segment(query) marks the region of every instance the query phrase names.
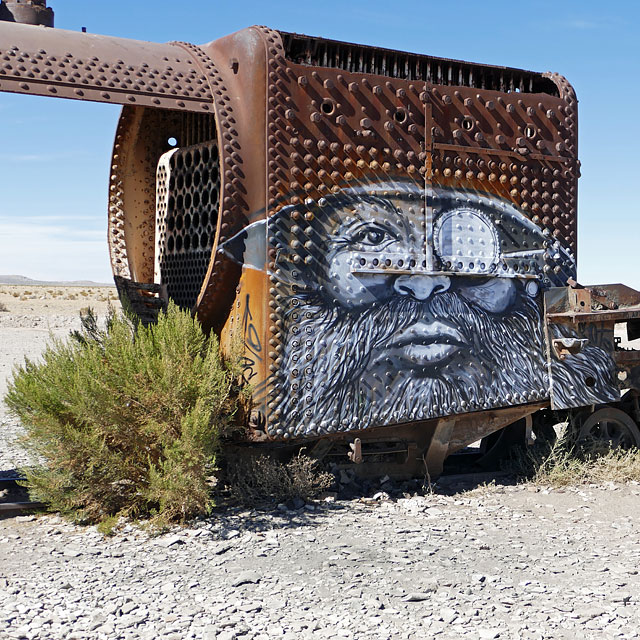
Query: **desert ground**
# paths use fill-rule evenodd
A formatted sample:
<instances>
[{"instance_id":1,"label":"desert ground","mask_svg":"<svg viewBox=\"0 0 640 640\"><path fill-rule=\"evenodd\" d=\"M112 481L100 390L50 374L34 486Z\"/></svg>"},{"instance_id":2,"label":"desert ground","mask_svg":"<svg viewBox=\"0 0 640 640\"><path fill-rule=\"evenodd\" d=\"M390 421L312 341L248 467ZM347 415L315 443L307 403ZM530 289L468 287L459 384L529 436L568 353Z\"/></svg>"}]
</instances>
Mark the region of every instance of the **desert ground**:
<instances>
[{"instance_id":1,"label":"desert ground","mask_svg":"<svg viewBox=\"0 0 640 640\"><path fill-rule=\"evenodd\" d=\"M467 483L439 483L431 494L416 495L401 485L386 482L369 494L343 500L331 495L312 503L281 504L271 510L221 510L186 527L153 537L137 526L127 525L112 538L105 538L93 527L76 526L53 515L8 517L0 520L0 638L51 639L200 639L347 638L358 639L489 638L510 639L637 638L640 633L640 485L607 483L562 489L513 483L504 479L475 489ZM79 311L88 305L103 316L116 291L107 287L32 287L0 285L0 334L0 393L4 393L12 367L26 356L36 358L52 335L61 337L79 325ZM4 409L0 409L0 472L15 469L29 460L14 442L22 428Z\"/></svg>"}]
</instances>

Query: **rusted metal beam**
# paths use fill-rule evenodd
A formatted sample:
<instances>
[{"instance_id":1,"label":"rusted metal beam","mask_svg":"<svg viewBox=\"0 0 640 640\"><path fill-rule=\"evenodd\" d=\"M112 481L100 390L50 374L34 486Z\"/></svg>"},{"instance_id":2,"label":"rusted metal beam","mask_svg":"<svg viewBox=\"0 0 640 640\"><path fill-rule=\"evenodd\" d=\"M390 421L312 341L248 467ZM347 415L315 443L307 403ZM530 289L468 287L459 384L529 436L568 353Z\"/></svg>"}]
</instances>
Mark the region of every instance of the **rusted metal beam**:
<instances>
[{"instance_id":1,"label":"rusted metal beam","mask_svg":"<svg viewBox=\"0 0 640 640\"><path fill-rule=\"evenodd\" d=\"M33 28L33 26L0 22L0 90L12 92L125 105L138 105L201 113L212 111L213 93L206 74L201 70L188 52L175 44L160 44L71 31Z\"/></svg>"},{"instance_id":2,"label":"rusted metal beam","mask_svg":"<svg viewBox=\"0 0 640 640\"><path fill-rule=\"evenodd\" d=\"M553 313L547 315L548 321L556 323L591 323L612 322L619 323L640 318L640 307L627 307L618 309L606 311L591 311L575 312Z\"/></svg>"}]
</instances>

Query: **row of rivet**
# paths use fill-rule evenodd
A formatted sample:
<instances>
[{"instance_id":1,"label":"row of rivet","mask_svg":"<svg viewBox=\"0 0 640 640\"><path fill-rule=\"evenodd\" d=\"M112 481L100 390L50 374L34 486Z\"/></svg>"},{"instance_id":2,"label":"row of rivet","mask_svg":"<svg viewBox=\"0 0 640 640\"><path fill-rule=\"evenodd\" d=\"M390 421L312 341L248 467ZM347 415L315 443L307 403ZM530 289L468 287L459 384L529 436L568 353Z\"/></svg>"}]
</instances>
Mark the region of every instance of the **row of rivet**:
<instances>
[{"instance_id":1,"label":"row of rivet","mask_svg":"<svg viewBox=\"0 0 640 640\"><path fill-rule=\"evenodd\" d=\"M163 70L143 62L139 66L127 65L120 59L115 62L106 62L95 56L79 58L67 53L65 57L49 56L43 48L37 53L21 51L14 47L2 54L0 68L0 75L9 80L24 80L18 84L22 91L37 90L41 83L61 83L62 86L47 84L47 91L54 94L70 90L65 84L82 84L74 89L75 96L84 97L88 92L97 91L102 99L113 100L120 92L129 92L127 98L131 103L140 100L160 105L164 98L182 109L188 105L179 97L211 103L212 97L209 93L206 81L193 67L190 59L162 57L167 64ZM109 90L114 91L115 95L110 94Z\"/></svg>"}]
</instances>

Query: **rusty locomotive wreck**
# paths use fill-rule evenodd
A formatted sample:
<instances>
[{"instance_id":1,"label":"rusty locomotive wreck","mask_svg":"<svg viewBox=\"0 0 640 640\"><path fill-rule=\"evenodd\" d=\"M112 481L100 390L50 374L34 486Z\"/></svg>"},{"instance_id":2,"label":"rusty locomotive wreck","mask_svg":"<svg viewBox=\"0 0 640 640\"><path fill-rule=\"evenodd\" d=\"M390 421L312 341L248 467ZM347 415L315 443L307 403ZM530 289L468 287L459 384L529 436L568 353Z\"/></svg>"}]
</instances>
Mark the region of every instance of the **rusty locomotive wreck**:
<instances>
[{"instance_id":1,"label":"rusty locomotive wreck","mask_svg":"<svg viewBox=\"0 0 640 640\"><path fill-rule=\"evenodd\" d=\"M571 85L560 75L469 63L303 36L255 26L201 46L180 42L159 44L0 22L0 91L123 104L113 150L108 213L110 255L117 288L143 319L150 322L170 298L193 313L227 345L240 336L244 344L244 371L255 392L245 441L268 447L305 444L316 455L347 451L352 462L384 473L441 472L444 458L478 439L552 409L574 411L582 433L625 444L640 444L638 397L640 386L640 352L620 348L613 329L620 324L631 341L640 337L640 293L621 285L582 287L576 283L577 213L577 100Z\"/></svg>"}]
</instances>

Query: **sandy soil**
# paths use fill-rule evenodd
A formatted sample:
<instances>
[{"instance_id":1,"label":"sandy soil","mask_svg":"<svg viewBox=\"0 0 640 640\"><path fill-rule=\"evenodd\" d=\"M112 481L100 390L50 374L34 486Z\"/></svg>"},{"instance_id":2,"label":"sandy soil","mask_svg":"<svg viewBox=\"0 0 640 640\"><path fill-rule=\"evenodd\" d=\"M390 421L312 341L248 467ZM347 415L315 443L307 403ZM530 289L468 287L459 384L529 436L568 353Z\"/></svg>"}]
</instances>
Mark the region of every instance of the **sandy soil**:
<instances>
[{"instance_id":1,"label":"sandy soil","mask_svg":"<svg viewBox=\"0 0 640 640\"><path fill-rule=\"evenodd\" d=\"M44 286L0 285L0 309L5 311L0 315L0 326L6 326L8 318L5 314L41 319L47 316L78 316L80 310L89 306L100 314L105 313L109 302L114 305L119 305L117 294L114 286L79 287L75 286Z\"/></svg>"},{"instance_id":2,"label":"sandy soil","mask_svg":"<svg viewBox=\"0 0 640 640\"><path fill-rule=\"evenodd\" d=\"M100 317L105 317L109 304L118 310L120 306L115 287L83 287L0 285L0 398L4 396L12 369L26 358L37 358L52 337L65 337L72 330L80 327L80 311L90 306ZM26 462L23 452L12 444L22 429L8 413L0 399L0 471L12 469Z\"/></svg>"}]
</instances>

